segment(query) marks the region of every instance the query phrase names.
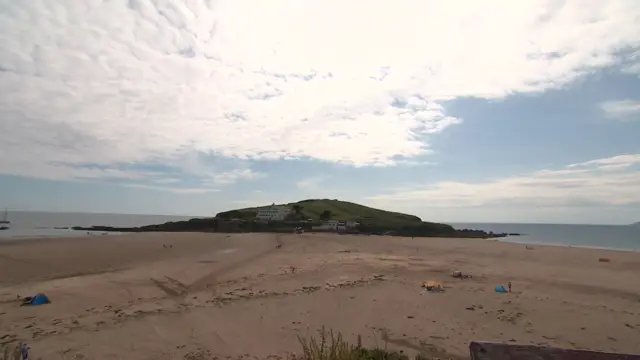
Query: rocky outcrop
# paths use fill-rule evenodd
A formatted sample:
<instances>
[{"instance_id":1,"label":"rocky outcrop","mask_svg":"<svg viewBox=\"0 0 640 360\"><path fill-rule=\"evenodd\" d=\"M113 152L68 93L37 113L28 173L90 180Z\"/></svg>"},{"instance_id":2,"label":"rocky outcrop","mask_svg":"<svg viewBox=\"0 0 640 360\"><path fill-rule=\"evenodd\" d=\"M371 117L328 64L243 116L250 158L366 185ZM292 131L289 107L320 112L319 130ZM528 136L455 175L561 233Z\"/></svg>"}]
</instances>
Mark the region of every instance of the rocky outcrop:
<instances>
[{"instance_id":1,"label":"rocky outcrop","mask_svg":"<svg viewBox=\"0 0 640 360\"><path fill-rule=\"evenodd\" d=\"M195 218L185 221L168 222L161 224L157 224L138 227L122 227L100 226L94 226L84 227L80 226L72 227L73 230L84 231L115 232L200 232L217 231L218 225L218 220L214 218Z\"/></svg>"}]
</instances>

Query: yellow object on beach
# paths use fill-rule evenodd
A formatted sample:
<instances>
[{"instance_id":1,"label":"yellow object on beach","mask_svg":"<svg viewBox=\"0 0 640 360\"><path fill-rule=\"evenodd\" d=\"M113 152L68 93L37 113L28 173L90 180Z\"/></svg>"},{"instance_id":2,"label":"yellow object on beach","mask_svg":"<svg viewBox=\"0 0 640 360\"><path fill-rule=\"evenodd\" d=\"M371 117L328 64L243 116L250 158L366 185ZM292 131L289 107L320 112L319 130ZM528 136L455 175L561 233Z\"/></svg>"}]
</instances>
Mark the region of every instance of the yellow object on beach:
<instances>
[{"instance_id":1,"label":"yellow object on beach","mask_svg":"<svg viewBox=\"0 0 640 360\"><path fill-rule=\"evenodd\" d=\"M438 288L442 288L442 284L440 282L434 281L428 281L423 283L422 287L429 289Z\"/></svg>"}]
</instances>

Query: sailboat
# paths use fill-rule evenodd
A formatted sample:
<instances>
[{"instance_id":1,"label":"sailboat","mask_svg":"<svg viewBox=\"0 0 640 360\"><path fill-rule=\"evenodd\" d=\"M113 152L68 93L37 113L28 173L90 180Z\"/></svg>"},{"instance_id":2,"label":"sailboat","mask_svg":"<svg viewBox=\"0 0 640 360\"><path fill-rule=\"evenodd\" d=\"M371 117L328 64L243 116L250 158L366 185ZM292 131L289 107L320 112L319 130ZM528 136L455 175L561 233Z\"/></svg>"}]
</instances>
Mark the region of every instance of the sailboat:
<instances>
[{"instance_id":1,"label":"sailboat","mask_svg":"<svg viewBox=\"0 0 640 360\"><path fill-rule=\"evenodd\" d=\"M0 219L0 230L6 230L10 229L11 223L8 219L8 215L6 207L3 215Z\"/></svg>"}]
</instances>

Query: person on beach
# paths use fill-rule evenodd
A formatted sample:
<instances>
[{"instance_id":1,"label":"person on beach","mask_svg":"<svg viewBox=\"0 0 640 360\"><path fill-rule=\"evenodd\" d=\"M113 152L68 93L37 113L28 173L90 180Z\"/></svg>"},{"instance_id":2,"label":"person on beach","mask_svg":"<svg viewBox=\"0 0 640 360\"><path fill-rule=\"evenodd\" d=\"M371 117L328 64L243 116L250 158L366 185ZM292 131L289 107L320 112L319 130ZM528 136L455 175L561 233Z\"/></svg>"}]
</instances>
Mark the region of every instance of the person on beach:
<instances>
[{"instance_id":1,"label":"person on beach","mask_svg":"<svg viewBox=\"0 0 640 360\"><path fill-rule=\"evenodd\" d=\"M29 358L29 346L25 343L21 343L20 349L22 358L22 360L28 360Z\"/></svg>"}]
</instances>

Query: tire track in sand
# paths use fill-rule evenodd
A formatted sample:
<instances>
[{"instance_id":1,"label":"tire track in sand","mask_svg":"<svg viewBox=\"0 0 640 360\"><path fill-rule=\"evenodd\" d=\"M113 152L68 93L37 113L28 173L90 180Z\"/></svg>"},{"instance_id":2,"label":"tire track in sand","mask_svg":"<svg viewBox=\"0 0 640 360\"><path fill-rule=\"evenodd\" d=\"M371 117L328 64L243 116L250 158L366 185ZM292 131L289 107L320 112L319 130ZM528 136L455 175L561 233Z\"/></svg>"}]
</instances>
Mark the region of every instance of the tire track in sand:
<instances>
[{"instance_id":1,"label":"tire track in sand","mask_svg":"<svg viewBox=\"0 0 640 360\"><path fill-rule=\"evenodd\" d=\"M151 279L155 286L159 288L169 296L172 297L184 296L190 293L205 289L211 284L215 283L217 278L230 272L238 269L245 265L265 257L269 255L279 248L278 245L281 247L283 243L280 234L274 234L273 238L275 245L267 248L267 249L247 258L242 258L220 269L217 269L199 278L190 284L185 284L174 279L173 278L165 277L165 281L152 278Z\"/></svg>"}]
</instances>

